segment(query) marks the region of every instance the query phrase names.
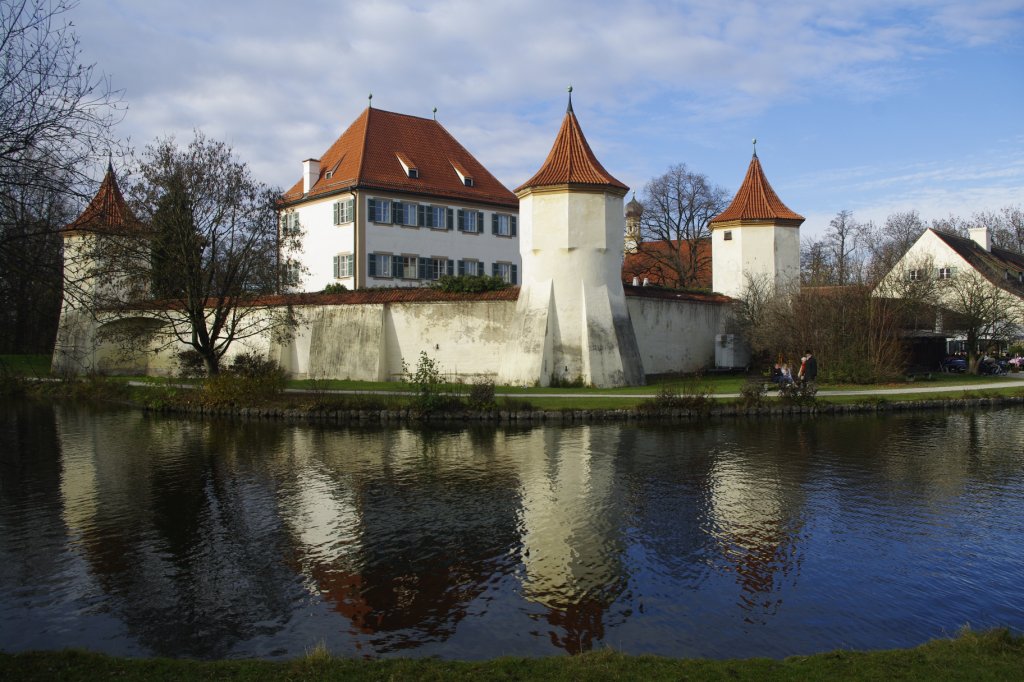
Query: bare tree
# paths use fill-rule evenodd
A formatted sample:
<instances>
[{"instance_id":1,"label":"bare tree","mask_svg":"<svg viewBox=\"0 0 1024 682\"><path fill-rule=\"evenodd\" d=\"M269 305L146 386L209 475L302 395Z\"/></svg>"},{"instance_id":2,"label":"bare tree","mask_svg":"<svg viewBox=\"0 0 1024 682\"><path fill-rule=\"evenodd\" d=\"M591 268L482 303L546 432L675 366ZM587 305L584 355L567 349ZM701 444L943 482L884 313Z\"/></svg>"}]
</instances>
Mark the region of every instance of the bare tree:
<instances>
[{"instance_id":1,"label":"bare tree","mask_svg":"<svg viewBox=\"0 0 1024 682\"><path fill-rule=\"evenodd\" d=\"M81 51L68 16L77 3L60 0L7 0L0 3L0 265L0 305L4 310L4 330L0 341L10 350L38 352L55 331L61 290L60 240L55 234L71 217L77 201L91 195L94 185L87 176L116 146L112 138L112 128L124 111L119 96L93 68L80 62Z\"/></svg>"},{"instance_id":2,"label":"bare tree","mask_svg":"<svg viewBox=\"0 0 1024 682\"><path fill-rule=\"evenodd\" d=\"M159 328L109 324L109 338L135 348L186 344L202 355L208 374L217 374L221 359L235 341L262 335L288 336L297 322L289 307L274 297L281 287L296 282L300 269L290 259L300 246L300 230L293 225L279 236L276 199L281 193L254 180L246 164L236 159L229 146L198 133L188 146L180 149L173 138L161 140L147 148L139 179L130 190L138 216L152 227L151 239L129 236L106 241L95 261L110 281L119 282L100 307L121 318L144 317L159 321Z\"/></svg>"},{"instance_id":3,"label":"bare tree","mask_svg":"<svg viewBox=\"0 0 1024 682\"><path fill-rule=\"evenodd\" d=\"M924 232L926 227L916 210L892 213L887 217L884 225L870 230L865 234L867 246L870 256L870 264L868 268L868 283L877 283L890 271Z\"/></svg>"},{"instance_id":4,"label":"bare tree","mask_svg":"<svg viewBox=\"0 0 1024 682\"><path fill-rule=\"evenodd\" d=\"M938 282L935 290L941 307L953 314L949 316L949 326L962 332L966 338L969 372L977 374L979 365L979 344L984 340L1007 339L1019 334L1024 316L1024 301L1018 296L998 286L974 269L954 273L952 277Z\"/></svg>"},{"instance_id":5,"label":"bare tree","mask_svg":"<svg viewBox=\"0 0 1024 682\"><path fill-rule=\"evenodd\" d=\"M829 251L834 268L834 284L844 285L863 281L863 267L865 263L865 236L871 229L871 225L857 222L850 210L842 210L832 219L824 240Z\"/></svg>"},{"instance_id":6,"label":"bare tree","mask_svg":"<svg viewBox=\"0 0 1024 682\"><path fill-rule=\"evenodd\" d=\"M696 287L706 280L710 271L711 249L705 246L710 237L709 221L727 207L728 195L725 189L711 183L706 175L689 170L684 163L670 167L664 174L649 181L642 191L640 202L644 207L641 219L642 252L650 265L650 270L666 284L681 287Z\"/></svg>"},{"instance_id":7,"label":"bare tree","mask_svg":"<svg viewBox=\"0 0 1024 682\"><path fill-rule=\"evenodd\" d=\"M801 240L801 251L800 255L801 267L801 283L810 286L825 286L835 282L834 266L829 248L823 239L806 239Z\"/></svg>"},{"instance_id":8,"label":"bare tree","mask_svg":"<svg viewBox=\"0 0 1024 682\"><path fill-rule=\"evenodd\" d=\"M991 231L992 245L1019 253L1024 253L1024 212L1020 205L1003 207L998 211L993 211L977 213L972 216L971 222L974 227L988 227Z\"/></svg>"}]
</instances>

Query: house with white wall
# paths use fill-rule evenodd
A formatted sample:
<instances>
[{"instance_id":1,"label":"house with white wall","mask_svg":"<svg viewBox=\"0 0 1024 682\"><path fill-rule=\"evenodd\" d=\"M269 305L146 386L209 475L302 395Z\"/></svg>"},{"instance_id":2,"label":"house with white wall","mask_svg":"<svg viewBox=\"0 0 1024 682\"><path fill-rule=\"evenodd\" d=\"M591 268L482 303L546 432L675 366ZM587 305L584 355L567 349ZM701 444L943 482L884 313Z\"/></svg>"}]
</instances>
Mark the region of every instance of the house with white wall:
<instances>
[{"instance_id":1,"label":"house with white wall","mask_svg":"<svg viewBox=\"0 0 1024 682\"><path fill-rule=\"evenodd\" d=\"M300 229L303 245L298 259L304 271L298 291L319 292L330 284L341 284L350 290L378 287L421 286L444 275L497 275L512 284L519 284L521 263L518 236L518 198L504 186L435 119L422 118L368 107L320 157L304 160L301 179L283 195L280 205L281 231Z\"/></svg>"}]
</instances>

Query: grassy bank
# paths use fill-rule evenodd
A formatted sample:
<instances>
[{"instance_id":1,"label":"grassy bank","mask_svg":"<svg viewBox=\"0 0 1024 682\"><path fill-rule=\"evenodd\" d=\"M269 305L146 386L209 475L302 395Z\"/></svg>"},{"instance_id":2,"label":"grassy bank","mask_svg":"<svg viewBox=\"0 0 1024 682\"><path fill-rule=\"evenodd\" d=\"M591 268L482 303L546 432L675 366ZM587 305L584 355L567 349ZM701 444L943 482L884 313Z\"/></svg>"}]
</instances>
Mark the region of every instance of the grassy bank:
<instances>
[{"instance_id":1,"label":"grassy bank","mask_svg":"<svg viewBox=\"0 0 1024 682\"><path fill-rule=\"evenodd\" d=\"M650 656L629 656L606 650L582 655L538 658L504 658L483 662L454 662L434 660L358 660L335 658L319 651L289 662L245 661L200 662L163 659L132 660L79 652L0 654L0 679L47 682L58 680L234 680L242 682L260 680L621 680L626 679L665 680L699 679L704 680L1001 680L1020 679L1024 666L1024 637L1015 636L1002 629L978 633L966 632L953 639L936 640L913 649L865 652L841 651L777 660L761 659L733 660L673 659Z\"/></svg>"}]
</instances>

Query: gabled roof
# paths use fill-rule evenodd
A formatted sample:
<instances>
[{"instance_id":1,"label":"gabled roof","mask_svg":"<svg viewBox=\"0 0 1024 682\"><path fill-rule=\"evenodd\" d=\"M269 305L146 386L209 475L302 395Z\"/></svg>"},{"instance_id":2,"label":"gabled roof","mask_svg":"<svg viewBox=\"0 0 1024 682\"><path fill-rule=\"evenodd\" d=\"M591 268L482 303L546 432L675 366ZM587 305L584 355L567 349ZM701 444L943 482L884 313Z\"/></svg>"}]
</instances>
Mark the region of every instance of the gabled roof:
<instances>
[{"instance_id":1,"label":"gabled roof","mask_svg":"<svg viewBox=\"0 0 1024 682\"><path fill-rule=\"evenodd\" d=\"M1020 280L1020 273L1024 272L1024 255L995 246L989 251L972 239L966 238L933 228L928 228L938 238L972 266L976 270L994 284L1018 295L1024 295L1024 284ZM1006 272L1012 273L1012 278L1006 279Z\"/></svg>"},{"instance_id":2,"label":"gabled roof","mask_svg":"<svg viewBox=\"0 0 1024 682\"><path fill-rule=\"evenodd\" d=\"M541 168L528 180L514 190L518 194L527 189L548 186L571 185L583 185L611 187L626 192L628 187L608 173L597 159L588 144L573 110L570 96L569 104L560 129L549 153Z\"/></svg>"},{"instance_id":3,"label":"gabled roof","mask_svg":"<svg viewBox=\"0 0 1024 682\"><path fill-rule=\"evenodd\" d=\"M743 182L730 205L721 213L710 220L711 224L735 221L750 221L779 222L799 225L804 221L804 217L792 211L781 201L772 188L766 178L756 153L754 153Z\"/></svg>"},{"instance_id":4,"label":"gabled roof","mask_svg":"<svg viewBox=\"0 0 1024 682\"><path fill-rule=\"evenodd\" d=\"M330 147L320 158L320 172L308 194L303 194L303 183L301 179L283 194L282 200L288 204L352 189L371 189L443 197L448 199L497 205L515 210L519 201L437 121L368 107ZM409 178L403 163L417 170L417 178ZM459 172L472 178L472 186L467 186L459 176Z\"/></svg>"},{"instance_id":5,"label":"gabled roof","mask_svg":"<svg viewBox=\"0 0 1024 682\"><path fill-rule=\"evenodd\" d=\"M77 219L63 228L62 233L68 236L84 232L113 233L142 232L145 228L128 206L120 190L111 164L108 162L108 168L96 194L87 207Z\"/></svg>"}]
</instances>

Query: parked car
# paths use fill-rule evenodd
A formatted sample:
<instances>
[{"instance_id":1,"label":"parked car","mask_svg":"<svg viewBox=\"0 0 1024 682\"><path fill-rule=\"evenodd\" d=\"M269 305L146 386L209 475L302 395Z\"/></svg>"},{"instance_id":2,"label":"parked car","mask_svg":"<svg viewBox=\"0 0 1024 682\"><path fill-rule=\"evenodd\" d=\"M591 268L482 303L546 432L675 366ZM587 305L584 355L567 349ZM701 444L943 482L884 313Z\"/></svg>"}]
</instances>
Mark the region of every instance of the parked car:
<instances>
[{"instance_id":1,"label":"parked car","mask_svg":"<svg viewBox=\"0 0 1024 682\"><path fill-rule=\"evenodd\" d=\"M953 356L948 356L940 362L939 369L944 372L962 373L967 370L967 362L964 358Z\"/></svg>"}]
</instances>

